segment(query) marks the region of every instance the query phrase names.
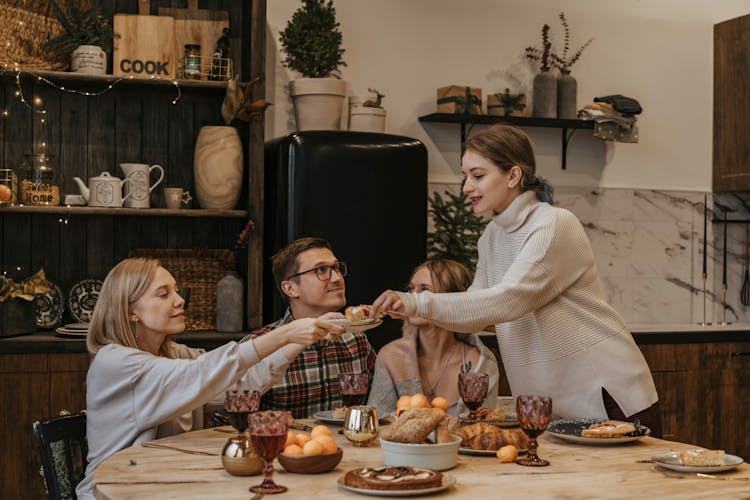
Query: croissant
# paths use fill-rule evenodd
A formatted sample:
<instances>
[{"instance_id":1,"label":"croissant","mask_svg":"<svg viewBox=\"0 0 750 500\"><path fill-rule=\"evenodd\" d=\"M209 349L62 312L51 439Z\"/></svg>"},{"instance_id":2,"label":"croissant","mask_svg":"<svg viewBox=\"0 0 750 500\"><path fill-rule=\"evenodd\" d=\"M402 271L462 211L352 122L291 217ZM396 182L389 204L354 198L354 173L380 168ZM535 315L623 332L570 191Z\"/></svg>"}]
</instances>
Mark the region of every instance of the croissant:
<instances>
[{"instance_id":1,"label":"croissant","mask_svg":"<svg viewBox=\"0 0 750 500\"><path fill-rule=\"evenodd\" d=\"M464 426L452 432L462 438L462 447L478 450L497 450L503 446L511 444L520 449L528 448L528 439L526 435L518 429L501 429L490 424L482 422L476 423Z\"/></svg>"}]
</instances>

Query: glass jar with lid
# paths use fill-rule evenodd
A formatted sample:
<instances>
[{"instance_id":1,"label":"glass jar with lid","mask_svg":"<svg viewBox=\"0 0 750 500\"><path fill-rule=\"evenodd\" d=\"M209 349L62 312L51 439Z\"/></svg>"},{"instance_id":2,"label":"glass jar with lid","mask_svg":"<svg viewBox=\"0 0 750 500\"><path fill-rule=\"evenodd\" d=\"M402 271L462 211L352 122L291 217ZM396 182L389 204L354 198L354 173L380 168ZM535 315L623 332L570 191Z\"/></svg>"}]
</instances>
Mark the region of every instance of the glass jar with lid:
<instances>
[{"instance_id":1,"label":"glass jar with lid","mask_svg":"<svg viewBox=\"0 0 750 500\"><path fill-rule=\"evenodd\" d=\"M201 80L201 46L197 44L188 44L184 46L185 51L184 56L184 74L186 79L192 79Z\"/></svg>"},{"instance_id":2,"label":"glass jar with lid","mask_svg":"<svg viewBox=\"0 0 750 500\"><path fill-rule=\"evenodd\" d=\"M59 205L60 201L60 184L61 184L57 170L51 163L51 156L41 153L25 154L26 158L23 165L23 178L20 184L20 202L24 204L35 205Z\"/></svg>"}]
</instances>

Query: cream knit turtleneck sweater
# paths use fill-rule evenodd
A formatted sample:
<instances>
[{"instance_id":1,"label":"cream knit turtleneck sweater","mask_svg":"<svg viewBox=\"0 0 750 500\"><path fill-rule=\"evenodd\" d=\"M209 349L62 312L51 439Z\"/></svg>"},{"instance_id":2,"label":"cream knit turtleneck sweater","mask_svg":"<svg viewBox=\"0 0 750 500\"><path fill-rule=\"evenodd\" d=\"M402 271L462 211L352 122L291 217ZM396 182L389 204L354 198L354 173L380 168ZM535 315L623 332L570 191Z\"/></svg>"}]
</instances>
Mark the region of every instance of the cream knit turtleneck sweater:
<instances>
[{"instance_id":1,"label":"cream knit turtleneck sweater","mask_svg":"<svg viewBox=\"0 0 750 500\"><path fill-rule=\"evenodd\" d=\"M449 330L466 332L478 330L488 325L495 325L503 362L513 394L538 394L553 397L553 413L560 417L607 418L600 389L606 388L627 416L642 410L657 402L657 393L647 364L620 317L604 299L591 247L579 220L571 212L537 201L535 192L525 192L516 198L506 210L491 221L479 241L479 261L473 285L468 292L432 294L399 294L408 314L427 318Z\"/></svg>"}]
</instances>

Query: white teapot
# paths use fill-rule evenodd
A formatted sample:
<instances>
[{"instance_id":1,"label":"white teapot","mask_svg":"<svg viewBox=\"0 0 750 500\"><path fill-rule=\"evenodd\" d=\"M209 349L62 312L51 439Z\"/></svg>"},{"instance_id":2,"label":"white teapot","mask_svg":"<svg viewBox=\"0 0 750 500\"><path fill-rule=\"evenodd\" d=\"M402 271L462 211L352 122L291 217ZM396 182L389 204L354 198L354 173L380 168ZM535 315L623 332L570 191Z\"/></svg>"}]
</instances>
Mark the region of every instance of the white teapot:
<instances>
[{"instance_id":1,"label":"white teapot","mask_svg":"<svg viewBox=\"0 0 750 500\"><path fill-rule=\"evenodd\" d=\"M122 192L122 188L125 183L132 183L132 179L126 179L122 180L109 174L109 172L105 171L98 176L89 178L89 184L88 188L78 176L73 178L79 188L81 193L89 206L96 207L121 207L124 200L128 198L132 193L128 193L123 199Z\"/></svg>"}]
</instances>

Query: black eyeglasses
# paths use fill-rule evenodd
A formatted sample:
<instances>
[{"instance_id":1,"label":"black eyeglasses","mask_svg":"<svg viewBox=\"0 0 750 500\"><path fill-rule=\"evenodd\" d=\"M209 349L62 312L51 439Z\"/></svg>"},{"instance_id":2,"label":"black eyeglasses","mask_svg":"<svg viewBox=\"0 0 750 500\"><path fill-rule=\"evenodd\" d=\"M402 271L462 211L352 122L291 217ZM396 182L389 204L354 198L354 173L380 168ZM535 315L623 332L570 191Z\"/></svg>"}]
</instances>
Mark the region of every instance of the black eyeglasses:
<instances>
[{"instance_id":1,"label":"black eyeglasses","mask_svg":"<svg viewBox=\"0 0 750 500\"><path fill-rule=\"evenodd\" d=\"M331 280L332 272L335 271L343 277L347 275L348 270L345 262L338 262L333 265L323 265L304 271L292 275L287 278L287 280L307 273L314 272L319 280L324 281Z\"/></svg>"}]
</instances>

